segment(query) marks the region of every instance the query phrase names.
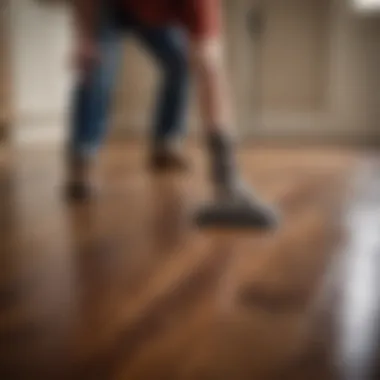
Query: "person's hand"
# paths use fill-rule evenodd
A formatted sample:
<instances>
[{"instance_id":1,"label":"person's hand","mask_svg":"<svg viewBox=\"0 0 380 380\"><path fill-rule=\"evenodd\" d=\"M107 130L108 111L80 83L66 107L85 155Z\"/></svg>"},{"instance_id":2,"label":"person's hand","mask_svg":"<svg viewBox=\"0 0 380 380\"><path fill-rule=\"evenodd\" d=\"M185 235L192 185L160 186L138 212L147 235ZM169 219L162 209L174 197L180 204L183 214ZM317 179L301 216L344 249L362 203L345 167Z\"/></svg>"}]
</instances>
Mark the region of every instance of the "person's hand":
<instances>
[{"instance_id":1,"label":"person's hand","mask_svg":"<svg viewBox=\"0 0 380 380\"><path fill-rule=\"evenodd\" d=\"M88 74L98 63L99 59L99 54L98 45L95 38L87 36L79 37L74 48L73 57L73 64L78 73L84 75Z\"/></svg>"}]
</instances>

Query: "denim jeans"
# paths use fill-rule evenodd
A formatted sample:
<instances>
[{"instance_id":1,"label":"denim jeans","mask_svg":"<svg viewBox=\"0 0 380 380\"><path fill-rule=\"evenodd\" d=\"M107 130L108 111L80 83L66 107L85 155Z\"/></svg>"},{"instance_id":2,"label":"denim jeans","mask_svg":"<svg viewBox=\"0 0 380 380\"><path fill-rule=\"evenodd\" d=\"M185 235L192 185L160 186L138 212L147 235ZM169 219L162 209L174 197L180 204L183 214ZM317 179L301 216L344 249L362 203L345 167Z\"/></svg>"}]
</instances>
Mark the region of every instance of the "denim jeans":
<instances>
[{"instance_id":1,"label":"denim jeans","mask_svg":"<svg viewBox=\"0 0 380 380\"><path fill-rule=\"evenodd\" d=\"M153 124L152 138L155 143L182 136L188 91L188 70L187 43L180 29L173 26L161 28L150 28L142 25L130 15L107 5L102 12L102 16L97 35L100 59L84 81L77 81L73 92L70 124L69 151L75 155L84 156L96 154L101 145L106 133L112 95L120 63L124 37L129 33L133 33L153 56L160 70L161 78Z\"/></svg>"}]
</instances>

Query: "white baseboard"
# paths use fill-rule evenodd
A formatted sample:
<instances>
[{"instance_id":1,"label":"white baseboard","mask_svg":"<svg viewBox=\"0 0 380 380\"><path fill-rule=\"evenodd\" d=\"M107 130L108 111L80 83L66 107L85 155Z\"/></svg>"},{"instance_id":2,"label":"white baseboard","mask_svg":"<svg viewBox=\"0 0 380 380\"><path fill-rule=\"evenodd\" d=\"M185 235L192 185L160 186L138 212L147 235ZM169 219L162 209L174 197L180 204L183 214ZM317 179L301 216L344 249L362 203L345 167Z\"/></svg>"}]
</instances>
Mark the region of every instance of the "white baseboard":
<instances>
[{"instance_id":1,"label":"white baseboard","mask_svg":"<svg viewBox=\"0 0 380 380\"><path fill-rule=\"evenodd\" d=\"M238 130L238 137L241 142L248 141L268 142L281 143L295 142L314 143L324 143L328 144L333 143L345 143L354 145L373 144L380 144L380 133L374 128L372 131L364 128L358 129L356 125L336 126L332 126L331 128L314 125L308 128L301 124L297 128L295 124L290 128L282 128L271 126L267 126L259 128L246 126ZM136 124L120 121L111 127L110 140L121 140L131 138L145 138L149 135L149 131L146 127L142 127L141 124ZM188 129L187 137L198 137L202 135L198 124L191 124ZM362 123L357 124L362 126Z\"/></svg>"},{"instance_id":2,"label":"white baseboard","mask_svg":"<svg viewBox=\"0 0 380 380\"><path fill-rule=\"evenodd\" d=\"M292 128L261 128L249 127L241 128L238 133L240 141L244 141L285 142L326 143L336 143L365 144L369 143L376 144L380 144L380 134L377 130L359 129L348 125L344 129L342 125L338 128ZM20 118L10 128L10 140L13 145L20 146L26 146L36 144L44 144L55 145L64 144L67 137L67 127L66 116L62 115L50 115L52 116ZM146 125L146 122L142 123L139 118L129 118L129 120L116 119L111 125L109 134L110 140L121 140L133 138L147 138L149 135L149 130ZM198 124L189 124L187 136L191 138L202 135Z\"/></svg>"},{"instance_id":3,"label":"white baseboard","mask_svg":"<svg viewBox=\"0 0 380 380\"><path fill-rule=\"evenodd\" d=\"M10 129L10 141L12 145L21 147L24 146L28 146L38 144L43 144L56 145L63 144L66 140L67 133L66 122L66 117L62 115L46 115L42 116L24 117L16 119Z\"/></svg>"}]
</instances>

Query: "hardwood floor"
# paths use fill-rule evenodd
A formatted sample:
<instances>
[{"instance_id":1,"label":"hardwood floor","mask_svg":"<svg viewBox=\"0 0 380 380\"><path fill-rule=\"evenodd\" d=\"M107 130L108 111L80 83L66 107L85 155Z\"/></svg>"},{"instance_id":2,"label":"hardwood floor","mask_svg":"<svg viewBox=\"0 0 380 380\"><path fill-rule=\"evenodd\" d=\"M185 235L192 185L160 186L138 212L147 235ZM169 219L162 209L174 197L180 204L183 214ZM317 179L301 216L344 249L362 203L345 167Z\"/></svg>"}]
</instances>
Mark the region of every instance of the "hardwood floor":
<instances>
[{"instance_id":1,"label":"hardwood floor","mask_svg":"<svg viewBox=\"0 0 380 380\"><path fill-rule=\"evenodd\" d=\"M187 175L158 177L149 174L144 167L144 150L138 143L110 146L102 158L99 171L103 186L98 199L89 204L70 206L62 200L60 185L64 174L59 151L39 149L4 155L0 165L0 378L6 380L20 379L121 380L127 379L232 380L314 380L345 379L366 380L377 376L369 371L376 361L377 299L378 258L380 198L378 165L380 158L377 154L334 148L244 148L238 156L248 180L263 195L282 209L284 216L283 226L274 233L214 231L199 231L191 223L192 210L208 196L200 151L192 146L188 149L194 169Z\"/></svg>"}]
</instances>

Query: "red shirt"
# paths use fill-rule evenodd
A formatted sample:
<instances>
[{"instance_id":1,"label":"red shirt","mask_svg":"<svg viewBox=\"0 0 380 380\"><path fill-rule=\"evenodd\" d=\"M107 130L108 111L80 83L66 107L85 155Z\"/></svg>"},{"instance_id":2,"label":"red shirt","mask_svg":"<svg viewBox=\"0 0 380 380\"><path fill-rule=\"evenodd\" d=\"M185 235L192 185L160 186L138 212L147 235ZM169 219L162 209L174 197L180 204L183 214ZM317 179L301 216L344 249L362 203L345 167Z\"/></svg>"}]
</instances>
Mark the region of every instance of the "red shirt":
<instances>
[{"instance_id":1,"label":"red shirt","mask_svg":"<svg viewBox=\"0 0 380 380\"><path fill-rule=\"evenodd\" d=\"M219 33L221 25L221 11L220 0L123 0L127 7L140 21L149 25L158 27L177 23L184 27L192 36L202 38L211 37Z\"/></svg>"}]
</instances>

